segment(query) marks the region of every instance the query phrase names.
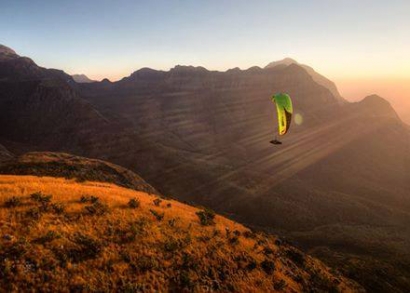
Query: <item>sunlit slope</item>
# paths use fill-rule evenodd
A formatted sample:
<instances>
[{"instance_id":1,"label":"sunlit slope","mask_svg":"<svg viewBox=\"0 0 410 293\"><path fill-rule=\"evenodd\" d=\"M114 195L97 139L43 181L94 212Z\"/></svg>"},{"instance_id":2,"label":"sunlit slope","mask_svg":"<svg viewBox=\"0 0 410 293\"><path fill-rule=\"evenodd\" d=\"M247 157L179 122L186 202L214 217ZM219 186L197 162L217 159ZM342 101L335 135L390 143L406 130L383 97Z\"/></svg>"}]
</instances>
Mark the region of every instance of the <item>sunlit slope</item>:
<instances>
[{"instance_id":1,"label":"sunlit slope","mask_svg":"<svg viewBox=\"0 0 410 293\"><path fill-rule=\"evenodd\" d=\"M70 180L42 177L1 175L0 180L0 225L1 229L0 250L0 291L15 291L38 290L53 292L60 291L127 291L191 291L200 292L212 290L224 292L269 292L273 291L296 292L314 290L353 292L359 290L353 283L329 270L320 262L305 255L276 238L254 233L241 225L217 215L213 218L205 211L171 200L161 200L155 196L106 183L92 182L80 183ZM202 211L202 222L196 213Z\"/></svg>"}]
</instances>

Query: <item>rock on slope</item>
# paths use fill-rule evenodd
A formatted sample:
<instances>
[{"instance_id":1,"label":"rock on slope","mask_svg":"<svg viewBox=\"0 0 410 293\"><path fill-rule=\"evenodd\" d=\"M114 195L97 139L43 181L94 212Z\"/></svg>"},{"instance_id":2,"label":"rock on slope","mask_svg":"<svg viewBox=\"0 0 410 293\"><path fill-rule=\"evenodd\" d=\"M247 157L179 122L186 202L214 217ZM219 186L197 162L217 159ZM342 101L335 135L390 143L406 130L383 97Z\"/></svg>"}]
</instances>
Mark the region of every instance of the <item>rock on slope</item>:
<instances>
[{"instance_id":1,"label":"rock on slope","mask_svg":"<svg viewBox=\"0 0 410 293\"><path fill-rule=\"evenodd\" d=\"M106 183L88 182L80 183L70 180L45 177L0 175L0 289L7 291L40 290L44 292L70 291L105 292L121 291L202 292L216 291L225 292L272 292L276 291L291 292L360 292L360 287L327 268L321 263L271 236L255 233L240 225L208 211L199 209L171 200L166 200L144 193Z\"/></svg>"}]
</instances>

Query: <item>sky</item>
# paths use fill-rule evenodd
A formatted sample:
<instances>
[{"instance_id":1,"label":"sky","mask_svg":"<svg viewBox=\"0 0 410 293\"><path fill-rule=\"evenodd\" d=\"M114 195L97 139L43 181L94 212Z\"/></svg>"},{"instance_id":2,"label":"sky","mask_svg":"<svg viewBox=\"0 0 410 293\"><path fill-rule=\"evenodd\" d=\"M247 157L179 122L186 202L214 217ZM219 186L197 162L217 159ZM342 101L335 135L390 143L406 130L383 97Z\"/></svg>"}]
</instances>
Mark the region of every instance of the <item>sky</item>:
<instances>
[{"instance_id":1,"label":"sky","mask_svg":"<svg viewBox=\"0 0 410 293\"><path fill-rule=\"evenodd\" d=\"M225 70L235 67L245 69L255 65L263 67L270 62L290 57L310 66L320 73L336 82L342 95L349 99L356 100L375 91L372 86L380 86L380 82L384 82L383 93L388 93L398 85L404 87L399 99L410 99L410 88L405 86L410 80L410 0L379 1L375 0L254 0L210 0L206 1L182 0L102 0L96 1L0 0L0 43L12 48L21 55L28 56L41 66L62 69L71 74L83 73L91 78L99 80L106 77L116 81L142 67L167 70L178 64L202 66L214 70Z\"/></svg>"}]
</instances>

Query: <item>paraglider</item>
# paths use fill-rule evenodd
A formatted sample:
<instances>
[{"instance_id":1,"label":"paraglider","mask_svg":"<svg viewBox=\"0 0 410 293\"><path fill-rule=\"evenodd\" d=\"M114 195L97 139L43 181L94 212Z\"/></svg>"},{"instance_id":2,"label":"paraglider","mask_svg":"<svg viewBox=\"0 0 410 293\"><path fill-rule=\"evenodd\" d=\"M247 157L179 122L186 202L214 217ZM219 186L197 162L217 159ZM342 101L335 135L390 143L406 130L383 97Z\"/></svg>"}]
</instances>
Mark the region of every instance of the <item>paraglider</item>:
<instances>
[{"instance_id":1,"label":"paraglider","mask_svg":"<svg viewBox=\"0 0 410 293\"><path fill-rule=\"evenodd\" d=\"M277 114L278 122L278 132L279 136L283 136L284 135L288 132L291 122L291 121L293 110L292 102L289 95L285 93L279 93L274 95L273 95L271 99L276 105ZM274 140L270 141L270 143L277 145L282 144L282 142L278 140L277 141L277 139L276 135Z\"/></svg>"}]
</instances>

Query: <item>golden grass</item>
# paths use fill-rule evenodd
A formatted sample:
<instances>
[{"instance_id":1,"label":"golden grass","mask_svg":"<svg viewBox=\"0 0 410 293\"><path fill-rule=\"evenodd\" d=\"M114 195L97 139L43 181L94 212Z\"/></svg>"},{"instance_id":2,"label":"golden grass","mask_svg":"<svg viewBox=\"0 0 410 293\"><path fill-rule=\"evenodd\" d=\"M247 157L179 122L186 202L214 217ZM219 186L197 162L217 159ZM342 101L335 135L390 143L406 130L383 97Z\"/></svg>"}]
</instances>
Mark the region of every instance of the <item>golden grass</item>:
<instances>
[{"instance_id":1,"label":"golden grass","mask_svg":"<svg viewBox=\"0 0 410 293\"><path fill-rule=\"evenodd\" d=\"M49 292L90 291L109 292L116 291L139 292L166 291L181 292L271 292L275 291L298 292L311 288L330 288L344 292L351 292L358 290L355 284L340 276L333 275L322 263L304 255L304 265L288 258L289 251L298 251L284 244L275 245L276 238L253 233L244 226L217 215L214 225L202 226L196 213L199 209L173 200L163 199L159 206L154 204L155 196L106 183L92 182L79 183L73 180L45 177L3 175L0 180L0 292L39 290ZM38 192L52 196L51 203L43 203L33 200L30 195ZM136 197L141 205L134 209L128 207L128 202ZM89 202L80 202L81 197L98 197L97 204ZM18 207L7 207L7 202L13 197L17 198ZM162 220L157 220L152 211L165 216ZM99 210L101 214L90 214L90 208ZM271 273L268 265L273 263L275 267ZM55 210L55 206L64 207L64 211Z\"/></svg>"}]
</instances>

